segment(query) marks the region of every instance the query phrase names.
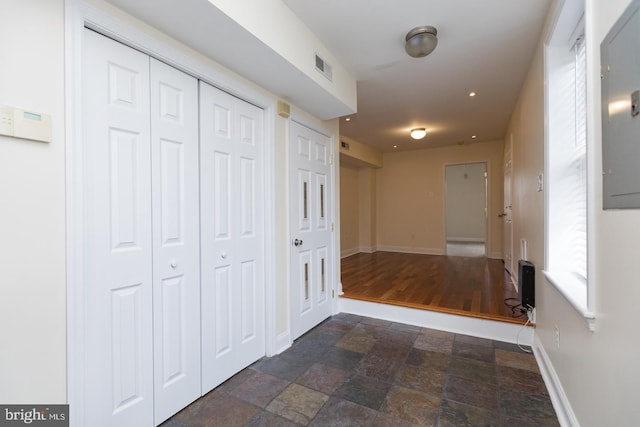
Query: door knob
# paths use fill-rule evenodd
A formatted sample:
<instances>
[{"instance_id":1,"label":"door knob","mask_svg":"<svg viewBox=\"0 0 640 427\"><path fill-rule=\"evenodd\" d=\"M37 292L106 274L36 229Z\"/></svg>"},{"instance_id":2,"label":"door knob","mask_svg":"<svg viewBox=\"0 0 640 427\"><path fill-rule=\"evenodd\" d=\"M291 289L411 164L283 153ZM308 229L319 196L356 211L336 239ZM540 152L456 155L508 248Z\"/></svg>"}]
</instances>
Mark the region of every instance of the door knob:
<instances>
[{"instance_id":1,"label":"door knob","mask_svg":"<svg viewBox=\"0 0 640 427\"><path fill-rule=\"evenodd\" d=\"M176 260L175 259L171 259L173 260L170 260L170 267L174 269L177 268L178 265Z\"/></svg>"},{"instance_id":2,"label":"door knob","mask_svg":"<svg viewBox=\"0 0 640 427\"><path fill-rule=\"evenodd\" d=\"M221 258L224 259L228 258L227 257L227 253L226 252L222 252L221 254Z\"/></svg>"},{"instance_id":3,"label":"door knob","mask_svg":"<svg viewBox=\"0 0 640 427\"><path fill-rule=\"evenodd\" d=\"M506 213L502 213L497 215L499 216L497 217L500 217L501 218L506 216Z\"/></svg>"},{"instance_id":4,"label":"door knob","mask_svg":"<svg viewBox=\"0 0 640 427\"><path fill-rule=\"evenodd\" d=\"M296 246L301 246L303 244L303 240L299 239L295 239L293 243L295 247Z\"/></svg>"}]
</instances>

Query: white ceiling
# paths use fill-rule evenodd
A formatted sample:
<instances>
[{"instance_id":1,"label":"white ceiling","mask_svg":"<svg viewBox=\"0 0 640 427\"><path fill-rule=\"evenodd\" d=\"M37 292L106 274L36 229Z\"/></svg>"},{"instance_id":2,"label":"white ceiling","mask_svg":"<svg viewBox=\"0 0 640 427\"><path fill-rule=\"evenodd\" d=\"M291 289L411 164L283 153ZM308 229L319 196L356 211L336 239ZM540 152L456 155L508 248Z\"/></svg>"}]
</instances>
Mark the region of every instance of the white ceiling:
<instances>
[{"instance_id":1,"label":"white ceiling","mask_svg":"<svg viewBox=\"0 0 640 427\"><path fill-rule=\"evenodd\" d=\"M337 59L357 80L357 113L349 116L352 120L348 122L341 118L340 129L342 135L375 147L384 152L427 148L460 143L466 144L502 139L530 64L544 21L550 0L282 0L311 30ZM255 82L278 96L323 119L352 111L258 39L205 0L106 0ZM426 25L437 27L439 43L434 52L425 58L413 59L404 52L404 37L411 28ZM430 131L423 140L415 141L409 137L409 129L423 126ZM469 98L470 91L475 91L477 96Z\"/></svg>"},{"instance_id":2,"label":"white ceiling","mask_svg":"<svg viewBox=\"0 0 640 427\"><path fill-rule=\"evenodd\" d=\"M465 142L465 144L502 139L530 64L544 21L551 0L323 0L282 0L316 35L358 81L358 110L349 123L341 119L341 134L377 148L384 152L427 148ZM404 52L404 37L411 28L425 25L435 26L438 31L438 47L427 58L413 59ZM431 130L422 141L413 141L408 134L412 127L424 127ZM477 97L468 97L471 91L477 92Z\"/></svg>"}]
</instances>

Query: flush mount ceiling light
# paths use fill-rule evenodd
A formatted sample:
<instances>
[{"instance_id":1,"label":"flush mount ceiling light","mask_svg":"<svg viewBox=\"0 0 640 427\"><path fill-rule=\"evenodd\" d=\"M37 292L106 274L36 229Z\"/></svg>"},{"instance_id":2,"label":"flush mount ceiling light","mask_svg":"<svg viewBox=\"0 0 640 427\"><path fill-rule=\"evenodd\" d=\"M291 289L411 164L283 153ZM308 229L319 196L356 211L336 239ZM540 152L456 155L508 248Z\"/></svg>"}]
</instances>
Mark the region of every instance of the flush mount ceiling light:
<instances>
[{"instance_id":1,"label":"flush mount ceiling light","mask_svg":"<svg viewBox=\"0 0 640 427\"><path fill-rule=\"evenodd\" d=\"M413 29L407 33L406 38L405 51L412 57L417 58L424 57L431 53L436 47L438 42L437 35L437 28L430 26L421 26Z\"/></svg>"},{"instance_id":2,"label":"flush mount ceiling light","mask_svg":"<svg viewBox=\"0 0 640 427\"><path fill-rule=\"evenodd\" d=\"M424 128L415 128L410 131L411 138L418 140L424 138L426 135L426 129Z\"/></svg>"}]
</instances>

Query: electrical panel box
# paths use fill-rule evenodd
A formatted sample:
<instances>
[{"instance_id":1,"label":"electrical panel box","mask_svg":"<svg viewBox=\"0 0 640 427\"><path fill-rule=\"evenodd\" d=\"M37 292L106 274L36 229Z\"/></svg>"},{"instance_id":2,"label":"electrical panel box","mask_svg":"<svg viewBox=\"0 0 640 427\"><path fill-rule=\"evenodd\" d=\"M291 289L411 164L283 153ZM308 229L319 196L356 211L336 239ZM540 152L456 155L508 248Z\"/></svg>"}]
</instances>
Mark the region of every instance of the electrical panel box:
<instances>
[{"instance_id":1,"label":"electrical panel box","mask_svg":"<svg viewBox=\"0 0 640 427\"><path fill-rule=\"evenodd\" d=\"M603 194L603 209L640 209L640 48L640 0L634 0L610 30L601 45L602 103Z\"/></svg>"},{"instance_id":2,"label":"electrical panel box","mask_svg":"<svg viewBox=\"0 0 640 427\"><path fill-rule=\"evenodd\" d=\"M0 135L4 135L12 137L43 142L51 142L52 130L51 118L49 115L22 110L17 108L0 105Z\"/></svg>"}]
</instances>

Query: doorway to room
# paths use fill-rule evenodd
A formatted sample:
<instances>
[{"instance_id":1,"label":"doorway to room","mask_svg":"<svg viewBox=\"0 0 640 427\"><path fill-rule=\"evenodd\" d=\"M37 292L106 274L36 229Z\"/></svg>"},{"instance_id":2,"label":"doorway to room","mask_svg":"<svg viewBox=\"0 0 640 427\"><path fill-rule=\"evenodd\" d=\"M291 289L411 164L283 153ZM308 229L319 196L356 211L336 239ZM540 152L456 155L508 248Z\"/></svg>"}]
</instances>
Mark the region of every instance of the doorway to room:
<instances>
[{"instance_id":1,"label":"doorway to room","mask_svg":"<svg viewBox=\"0 0 640 427\"><path fill-rule=\"evenodd\" d=\"M486 162L458 164L445 166L445 222L446 254L450 256L464 256L477 257L486 255L487 227L487 166Z\"/></svg>"}]
</instances>

